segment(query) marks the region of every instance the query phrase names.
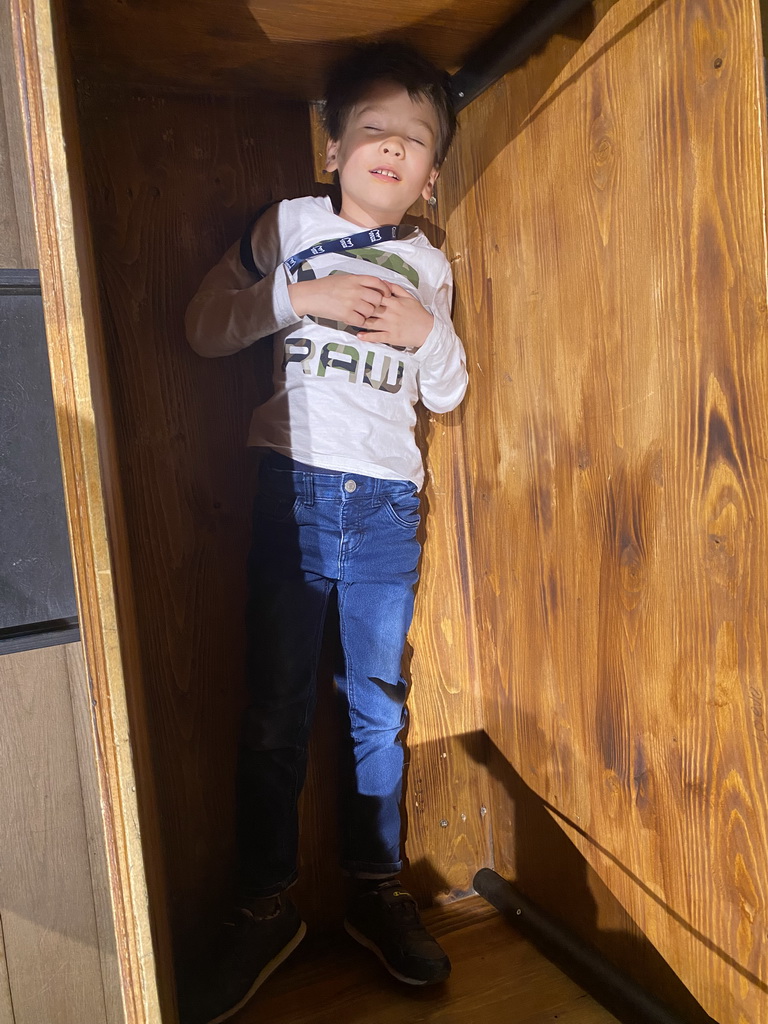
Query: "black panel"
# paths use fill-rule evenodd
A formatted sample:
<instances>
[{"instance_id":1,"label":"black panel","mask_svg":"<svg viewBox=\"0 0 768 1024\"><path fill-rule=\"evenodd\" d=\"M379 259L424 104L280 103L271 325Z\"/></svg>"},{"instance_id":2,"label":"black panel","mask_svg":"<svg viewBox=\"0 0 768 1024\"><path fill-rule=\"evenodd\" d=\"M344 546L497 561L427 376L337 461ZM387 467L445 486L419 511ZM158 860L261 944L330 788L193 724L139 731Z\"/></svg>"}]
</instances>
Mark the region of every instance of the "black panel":
<instances>
[{"instance_id":1,"label":"black panel","mask_svg":"<svg viewBox=\"0 0 768 1024\"><path fill-rule=\"evenodd\" d=\"M4 642L16 636L26 638L26 646L44 646L33 642L32 636L60 632L72 640L72 630L77 628L75 599L41 298L37 270L0 270L0 651L7 649Z\"/></svg>"},{"instance_id":2,"label":"black panel","mask_svg":"<svg viewBox=\"0 0 768 1024\"><path fill-rule=\"evenodd\" d=\"M4 631L0 631L0 656L77 642L81 639L79 626L75 620L62 620L38 624L34 624L28 632L20 632L14 628Z\"/></svg>"}]
</instances>

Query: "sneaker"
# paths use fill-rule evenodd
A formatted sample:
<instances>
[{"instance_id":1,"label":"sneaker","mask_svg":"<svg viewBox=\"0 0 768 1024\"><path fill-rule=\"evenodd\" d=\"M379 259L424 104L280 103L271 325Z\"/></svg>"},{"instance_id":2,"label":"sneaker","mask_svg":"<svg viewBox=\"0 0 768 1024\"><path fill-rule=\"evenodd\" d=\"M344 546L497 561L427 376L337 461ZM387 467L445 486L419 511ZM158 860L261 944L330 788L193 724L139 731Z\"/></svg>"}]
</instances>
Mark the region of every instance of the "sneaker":
<instances>
[{"instance_id":1,"label":"sneaker","mask_svg":"<svg viewBox=\"0 0 768 1024\"><path fill-rule=\"evenodd\" d=\"M344 924L345 930L358 942L376 954L389 972L400 981L414 985L423 985L441 982L448 978L452 967L445 952L423 926L415 900L397 881L389 881L355 898Z\"/></svg>"},{"instance_id":2,"label":"sneaker","mask_svg":"<svg viewBox=\"0 0 768 1024\"><path fill-rule=\"evenodd\" d=\"M237 908L232 919L224 925L221 943L213 962L213 968L205 977L198 975L180 993L180 1024L222 1024L241 1009L276 968L286 960L304 938L306 927L293 904L284 898L274 916L258 919L246 908Z\"/></svg>"}]
</instances>

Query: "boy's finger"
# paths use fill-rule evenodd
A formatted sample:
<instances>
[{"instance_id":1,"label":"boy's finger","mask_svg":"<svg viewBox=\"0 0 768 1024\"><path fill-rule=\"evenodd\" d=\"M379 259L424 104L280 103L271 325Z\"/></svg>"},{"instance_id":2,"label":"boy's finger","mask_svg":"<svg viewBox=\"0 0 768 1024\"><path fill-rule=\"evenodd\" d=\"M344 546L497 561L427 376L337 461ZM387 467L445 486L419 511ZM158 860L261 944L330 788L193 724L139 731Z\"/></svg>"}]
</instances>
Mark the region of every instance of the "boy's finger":
<instances>
[{"instance_id":1,"label":"boy's finger","mask_svg":"<svg viewBox=\"0 0 768 1024\"><path fill-rule=\"evenodd\" d=\"M366 287L375 289L383 295L387 296L391 294L393 288L397 286L383 280L379 278L367 275L358 275L359 281L365 284Z\"/></svg>"},{"instance_id":2,"label":"boy's finger","mask_svg":"<svg viewBox=\"0 0 768 1024\"><path fill-rule=\"evenodd\" d=\"M365 289L362 294L362 298L366 301L377 307L390 296L384 294L376 290L370 289Z\"/></svg>"},{"instance_id":3,"label":"boy's finger","mask_svg":"<svg viewBox=\"0 0 768 1024\"><path fill-rule=\"evenodd\" d=\"M412 294L400 285L394 283L390 285L391 289L391 294L399 298L407 298L412 299L414 298Z\"/></svg>"},{"instance_id":4,"label":"boy's finger","mask_svg":"<svg viewBox=\"0 0 768 1024\"><path fill-rule=\"evenodd\" d=\"M374 309L378 308L384 297L377 291L370 289L363 289L358 295L354 297L353 302L356 308L360 308L370 306Z\"/></svg>"},{"instance_id":5,"label":"boy's finger","mask_svg":"<svg viewBox=\"0 0 768 1024\"><path fill-rule=\"evenodd\" d=\"M381 329L386 325L390 328L394 328L398 322L392 315L391 311L385 310L380 307L373 312Z\"/></svg>"}]
</instances>

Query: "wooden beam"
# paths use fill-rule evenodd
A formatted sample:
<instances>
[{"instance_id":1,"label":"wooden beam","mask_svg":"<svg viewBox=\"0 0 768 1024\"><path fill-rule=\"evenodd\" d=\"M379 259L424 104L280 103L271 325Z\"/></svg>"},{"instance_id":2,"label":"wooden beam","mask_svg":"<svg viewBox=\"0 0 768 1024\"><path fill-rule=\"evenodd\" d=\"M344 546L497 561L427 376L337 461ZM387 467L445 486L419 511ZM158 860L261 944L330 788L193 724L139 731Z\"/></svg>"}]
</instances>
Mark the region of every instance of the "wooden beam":
<instances>
[{"instance_id":1,"label":"wooden beam","mask_svg":"<svg viewBox=\"0 0 768 1024\"><path fill-rule=\"evenodd\" d=\"M63 20L46 0L12 0L13 40L21 76L28 149L31 154L34 203L52 380L81 625L83 633L92 709L92 749L98 771L101 808L106 835L115 934L128 1024L154 1024L160 1016L134 767L145 763L140 732L131 735L125 687L125 671L134 672L130 592L123 587L118 621L114 562L121 560L121 498L111 434L108 397L98 358L101 334L97 287L94 275L71 81L66 65ZM147 771L142 792L143 825L151 831L151 788ZM173 1004L172 984L165 982L165 999ZM164 922L160 916L156 923L162 948Z\"/></svg>"},{"instance_id":2,"label":"wooden beam","mask_svg":"<svg viewBox=\"0 0 768 1024\"><path fill-rule=\"evenodd\" d=\"M524 0L485 0L468 11L465 5L447 4L442 0L397 0L378 5L337 0L251 0L247 3L222 3L217 0L168 0L151 4L125 4L117 0L70 0L68 6L74 55L78 72L92 79L152 88L211 89L252 95L270 92L312 101L320 97L326 65L357 39L398 38L413 44L442 67L452 70L460 65L470 48L524 4Z\"/></svg>"}]
</instances>

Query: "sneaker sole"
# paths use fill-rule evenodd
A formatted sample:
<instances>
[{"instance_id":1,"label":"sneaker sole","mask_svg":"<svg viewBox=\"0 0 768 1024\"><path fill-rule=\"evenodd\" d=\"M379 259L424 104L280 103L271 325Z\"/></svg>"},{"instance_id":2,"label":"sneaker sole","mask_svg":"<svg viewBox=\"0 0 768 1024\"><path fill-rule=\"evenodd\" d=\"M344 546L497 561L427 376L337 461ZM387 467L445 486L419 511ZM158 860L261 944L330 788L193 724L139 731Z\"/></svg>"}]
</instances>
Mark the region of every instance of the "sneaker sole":
<instances>
[{"instance_id":1,"label":"sneaker sole","mask_svg":"<svg viewBox=\"0 0 768 1024\"><path fill-rule=\"evenodd\" d=\"M440 983L448 978L450 971L442 978L427 980L408 977L399 972L389 963L379 947L357 929L346 919L344 925L345 930L354 940L375 954L389 973L395 978L403 983L415 986L420 986Z\"/></svg>"},{"instance_id":2,"label":"sneaker sole","mask_svg":"<svg viewBox=\"0 0 768 1024\"><path fill-rule=\"evenodd\" d=\"M255 979L251 987L238 1003L223 1013L209 1020L206 1024L221 1024L239 1012L254 995L258 989L268 978L296 949L306 935L306 924L302 921L294 936L262 970Z\"/></svg>"}]
</instances>

